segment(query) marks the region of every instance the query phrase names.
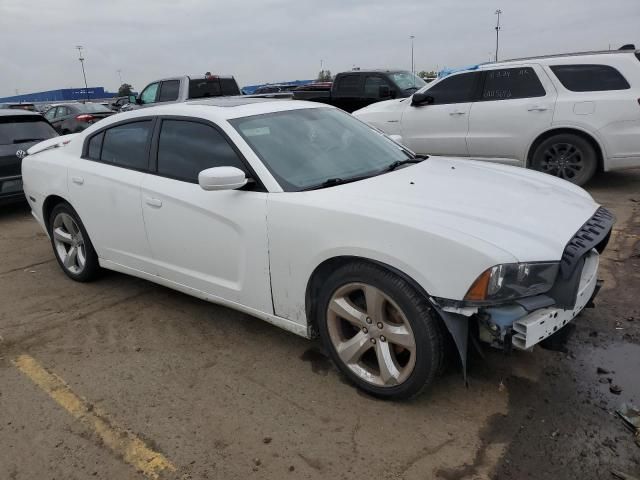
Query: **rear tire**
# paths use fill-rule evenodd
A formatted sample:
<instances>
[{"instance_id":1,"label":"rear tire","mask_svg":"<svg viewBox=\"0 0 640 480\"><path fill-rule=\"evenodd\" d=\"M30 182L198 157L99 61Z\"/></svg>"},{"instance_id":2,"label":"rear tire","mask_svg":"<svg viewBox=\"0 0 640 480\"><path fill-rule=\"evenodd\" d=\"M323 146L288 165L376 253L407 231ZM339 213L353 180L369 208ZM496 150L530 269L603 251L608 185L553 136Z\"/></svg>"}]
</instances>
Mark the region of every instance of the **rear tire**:
<instances>
[{"instance_id":1,"label":"rear tire","mask_svg":"<svg viewBox=\"0 0 640 480\"><path fill-rule=\"evenodd\" d=\"M427 299L405 280L379 266L364 262L355 262L341 266L328 276L320 293L316 311L317 326L324 345L337 367L356 386L370 395L386 399L405 399L416 395L431 384L442 369L445 350L443 325Z\"/></svg>"},{"instance_id":2,"label":"rear tire","mask_svg":"<svg viewBox=\"0 0 640 480\"><path fill-rule=\"evenodd\" d=\"M553 175L580 186L584 185L592 178L596 171L598 162L597 154L592 144L581 136L567 133L554 135L541 142L535 149L531 162L530 167L535 170Z\"/></svg>"},{"instance_id":3,"label":"rear tire","mask_svg":"<svg viewBox=\"0 0 640 480\"><path fill-rule=\"evenodd\" d=\"M69 278L79 282L87 282L96 278L100 272L100 268L97 254L94 249L88 234L75 210L67 203L60 203L53 208L49 218L49 234L56 259L64 272Z\"/></svg>"}]
</instances>

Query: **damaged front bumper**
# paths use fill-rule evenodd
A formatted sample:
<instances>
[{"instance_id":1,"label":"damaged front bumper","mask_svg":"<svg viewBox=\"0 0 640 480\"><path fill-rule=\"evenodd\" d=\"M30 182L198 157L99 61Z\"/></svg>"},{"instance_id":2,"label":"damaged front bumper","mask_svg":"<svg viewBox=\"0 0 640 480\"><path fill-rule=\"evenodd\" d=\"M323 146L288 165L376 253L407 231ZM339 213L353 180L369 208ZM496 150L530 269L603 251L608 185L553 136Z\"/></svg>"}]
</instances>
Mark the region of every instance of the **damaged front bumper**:
<instances>
[{"instance_id":1,"label":"damaged front bumper","mask_svg":"<svg viewBox=\"0 0 640 480\"><path fill-rule=\"evenodd\" d=\"M599 255L595 249L585 255L585 262L581 274L577 294L573 308L569 309L559 308L553 305L535 308L536 305L553 304L554 300L546 295L540 296L532 302L523 302L479 309L477 314L479 339L494 346L508 349L512 346L519 349L527 350L550 336L573 320L592 300L599 289L599 283L597 277L599 262Z\"/></svg>"},{"instance_id":2,"label":"damaged front bumper","mask_svg":"<svg viewBox=\"0 0 640 480\"><path fill-rule=\"evenodd\" d=\"M453 338L459 352L466 380L467 347L468 342L478 340L509 351L514 347L518 349L527 350L549 337L569 323L586 307L590 306L593 299L598 292L601 283L598 279L599 255L606 248L615 219L611 213L601 207L596 212L571 239L565 248L560 264L560 271L552 288L547 293L494 305L472 305L440 298L431 298L431 302L442 318Z\"/></svg>"}]
</instances>

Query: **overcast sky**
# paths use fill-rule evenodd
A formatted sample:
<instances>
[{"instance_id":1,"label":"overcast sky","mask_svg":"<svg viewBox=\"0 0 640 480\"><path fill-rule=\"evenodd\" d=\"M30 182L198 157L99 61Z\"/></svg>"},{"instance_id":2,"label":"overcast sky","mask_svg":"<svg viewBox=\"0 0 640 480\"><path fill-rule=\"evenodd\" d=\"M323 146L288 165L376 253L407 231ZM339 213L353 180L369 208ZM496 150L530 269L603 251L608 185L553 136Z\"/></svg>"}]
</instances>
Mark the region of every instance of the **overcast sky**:
<instances>
[{"instance_id":1,"label":"overcast sky","mask_svg":"<svg viewBox=\"0 0 640 480\"><path fill-rule=\"evenodd\" d=\"M320 68L320 60L333 74L353 67L410 68L410 34L415 35L415 57L416 71L486 62L495 48L495 8L503 9L500 48L500 58L571 51L616 48L627 42L640 46L640 0L313 0L112 0L0 0L0 97L21 93L82 86L83 82L75 45L85 46L85 64L89 86L103 86L112 92L120 85L117 70L122 70L122 79L138 90L154 79L187 73L211 72L234 75L241 86L258 83L315 78Z\"/></svg>"}]
</instances>

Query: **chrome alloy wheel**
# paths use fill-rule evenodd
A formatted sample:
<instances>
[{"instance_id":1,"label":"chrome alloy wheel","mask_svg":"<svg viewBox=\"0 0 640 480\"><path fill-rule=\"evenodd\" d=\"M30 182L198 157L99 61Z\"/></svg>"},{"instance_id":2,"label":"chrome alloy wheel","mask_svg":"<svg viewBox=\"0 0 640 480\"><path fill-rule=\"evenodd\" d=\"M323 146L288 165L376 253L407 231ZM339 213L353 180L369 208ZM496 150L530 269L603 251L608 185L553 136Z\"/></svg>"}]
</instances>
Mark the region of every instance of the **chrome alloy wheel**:
<instances>
[{"instance_id":1,"label":"chrome alloy wheel","mask_svg":"<svg viewBox=\"0 0 640 480\"><path fill-rule=\"evenodd\" d=\"M73 217L66 213L61 212L54 218L52 232L56 252L65 269L74 274L80 274L84 270L86 263L86 249L82 232Z\"/></svg>"},{"instance_id":2,"label":"chrome alloy wheel","mask_svg":"<svg viewBox=\"0 0 640 480\"><path fill-rule=\"evenodd\" d=\"M327 310L327 326L330 339L337 354L347 367L361 379L374 385L386 387L401 384L410 376L415 367L416 351L416 344L413 332L406 316L394 301L381 290L365 283L348 283L337 289L330 299Z\"/></svg>"}]
</instances>

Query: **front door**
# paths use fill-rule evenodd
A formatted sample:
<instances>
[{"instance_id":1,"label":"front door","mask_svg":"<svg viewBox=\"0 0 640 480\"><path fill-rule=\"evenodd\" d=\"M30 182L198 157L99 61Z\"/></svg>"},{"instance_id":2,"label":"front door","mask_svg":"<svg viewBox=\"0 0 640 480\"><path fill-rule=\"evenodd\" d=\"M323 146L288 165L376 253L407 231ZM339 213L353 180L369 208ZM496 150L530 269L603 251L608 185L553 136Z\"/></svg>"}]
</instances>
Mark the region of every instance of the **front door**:
<instances>
[{"instance_id":1,"label":"front door","mask_svg":"<svg viewBox=\"0 0 640 480\"><path fill-rule=\"evenodd\" d=\"M557 93L546 73L537 65L523 65L515 67L490 70L486 70L481 94L471 108L467 144L470 157L523 166L527 148L532 139L551 126Z\"/></svg>"},{"instance_id":2,"label":"front door","mask_svg":"<svg viewBox=\"0 0 640 480\"><path fill-rule=\"evenodd\" d=\"M466 140L469 123L469 114L473 97L477 88L480 72L466 72L452 75L438 82L424 92L434 99L430 104L415 106L411 104L411 99L407 99L407 105L403 112L401 120L401 132L404 144L417 153L423 154L464 156L468 155Z\"/></svg>"},{"instance_id":3,"label":"front door","mask_svg":"<svg viewBox=\"0 0 640 480\"><path fill-rule=\"evenodd\" d=\"M266 221L266 192L247 189L224 191L205 191L198 184L198 173L205 169L218 166L233 166L247 171L243 162L222 133L207 122L171 117L162 120L157 147L157 162L155 174L146 174L142 187L144 221L154 259L159 275L179 284L198 290L207 294L268 313L273 313L271 300Z\"/></svg>"}]
</instances>

